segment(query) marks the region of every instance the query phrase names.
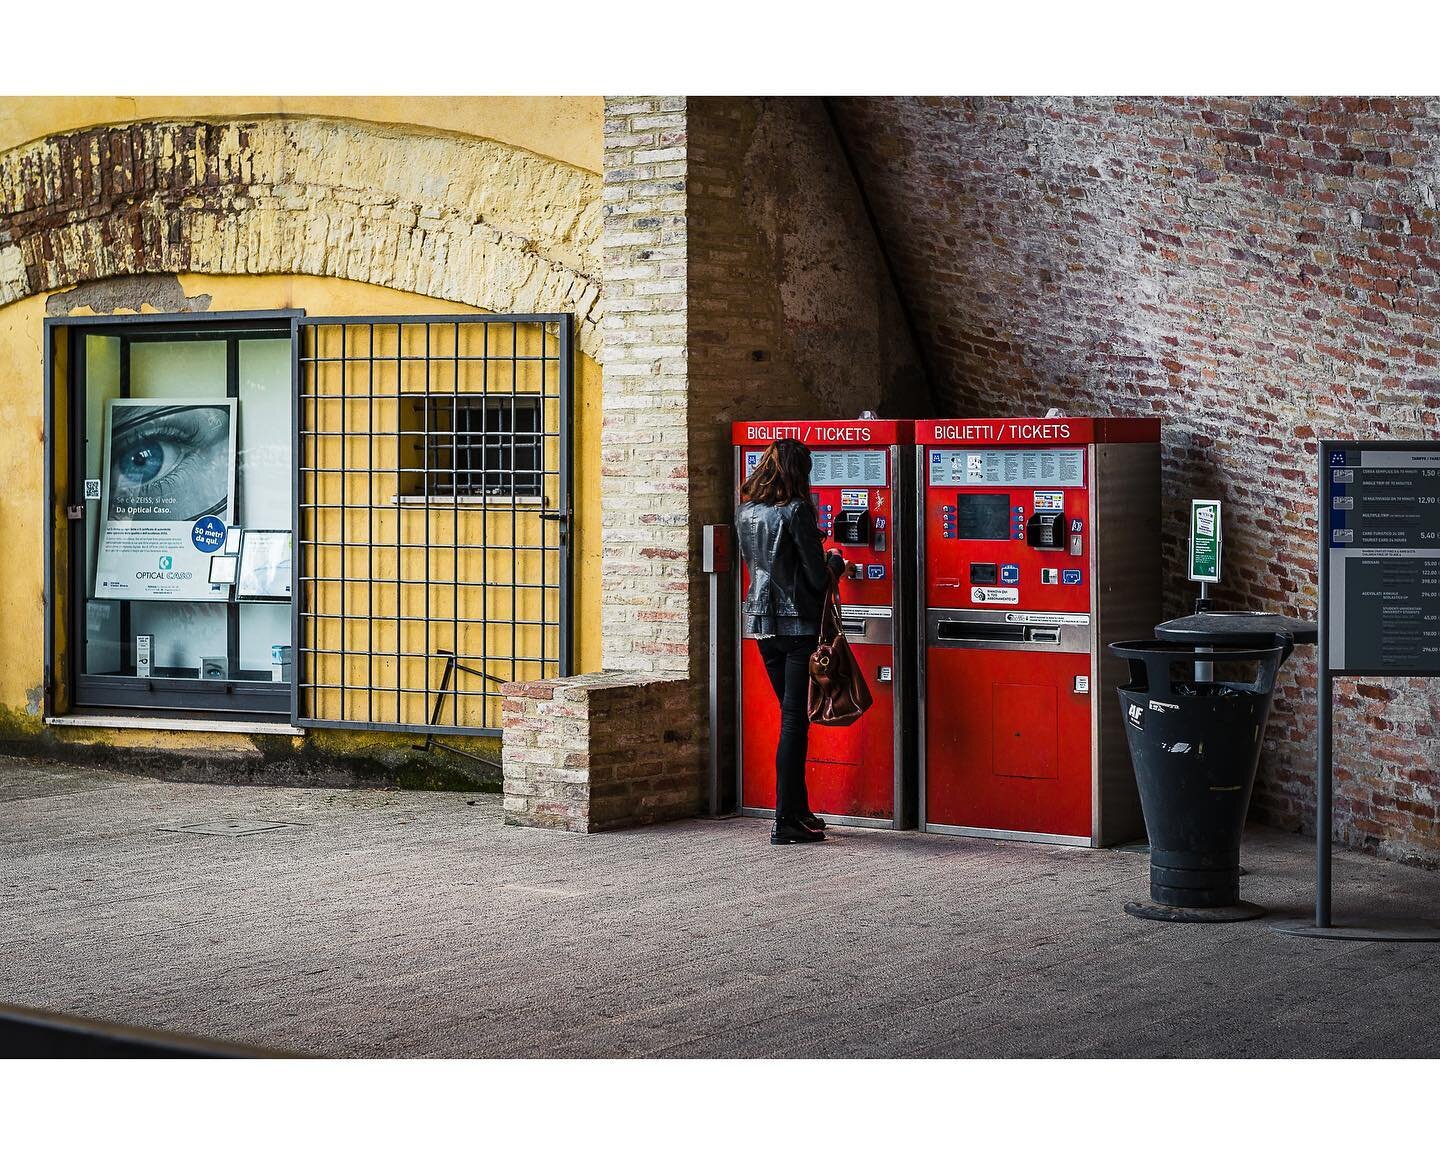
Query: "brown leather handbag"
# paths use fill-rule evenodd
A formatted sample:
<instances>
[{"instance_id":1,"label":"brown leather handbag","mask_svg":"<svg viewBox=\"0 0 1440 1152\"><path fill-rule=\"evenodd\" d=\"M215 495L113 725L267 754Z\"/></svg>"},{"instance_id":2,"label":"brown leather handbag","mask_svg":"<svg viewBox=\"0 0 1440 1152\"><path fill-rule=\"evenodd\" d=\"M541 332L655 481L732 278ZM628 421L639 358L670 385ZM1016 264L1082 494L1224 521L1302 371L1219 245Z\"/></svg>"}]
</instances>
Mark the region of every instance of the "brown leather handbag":
<instances>
[{"instance_id":1,"label":"brown leather handbag","mask_svg":"<svg viewBox=\"0 0 1440 1152\"><path fill-rule=\"evenodd\" d=\"M873 699L841 624L836 582L832 576L822 609L818 647L810 658L809 669L808 713L811 723L827 726L848 726L858 720L872 705Z\"/></svg>"}]
</instances>

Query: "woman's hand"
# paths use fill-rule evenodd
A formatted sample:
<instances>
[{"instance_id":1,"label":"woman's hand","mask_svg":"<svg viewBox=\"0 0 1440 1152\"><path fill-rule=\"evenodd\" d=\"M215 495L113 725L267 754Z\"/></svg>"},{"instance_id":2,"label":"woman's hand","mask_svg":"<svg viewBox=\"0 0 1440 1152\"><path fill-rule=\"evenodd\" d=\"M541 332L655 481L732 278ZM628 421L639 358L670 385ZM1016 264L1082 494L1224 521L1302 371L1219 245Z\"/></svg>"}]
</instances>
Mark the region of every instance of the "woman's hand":
<instances>
[{"instance_id":1,"label":"woman's hand","mask_svg":"<svg viewBox=\"0 0 1440 1152\"><path fill-rule=\"evenodd\" d=\"M826 562L833 576L838 580L844 575L847 566L842 552L838 549L833 548L826 551Z\"/></svg>"}]
</instances>

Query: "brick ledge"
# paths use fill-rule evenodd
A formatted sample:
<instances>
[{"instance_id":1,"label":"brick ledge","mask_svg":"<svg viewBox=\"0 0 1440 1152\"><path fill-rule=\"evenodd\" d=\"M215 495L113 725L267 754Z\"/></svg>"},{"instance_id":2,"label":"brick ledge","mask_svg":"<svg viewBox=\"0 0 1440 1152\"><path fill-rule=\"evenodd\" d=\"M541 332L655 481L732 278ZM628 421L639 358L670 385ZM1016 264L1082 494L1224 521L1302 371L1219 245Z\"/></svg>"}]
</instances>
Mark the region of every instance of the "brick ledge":
<instances>
[{"instance_id":1,"label":"brick ledge","mask_svg":"<svg viewBox=\"0 0 1440 1152\"><path fill-rule=\"evenodd\" d=\"M506 683L502 688L502 751L504 820L509 824L577 832L592 832L699 815L702 809L705 772L703 736L693 710L693 685L687 676L625 671L607 671L557 679Z\"/></svg>"}]
</instances>

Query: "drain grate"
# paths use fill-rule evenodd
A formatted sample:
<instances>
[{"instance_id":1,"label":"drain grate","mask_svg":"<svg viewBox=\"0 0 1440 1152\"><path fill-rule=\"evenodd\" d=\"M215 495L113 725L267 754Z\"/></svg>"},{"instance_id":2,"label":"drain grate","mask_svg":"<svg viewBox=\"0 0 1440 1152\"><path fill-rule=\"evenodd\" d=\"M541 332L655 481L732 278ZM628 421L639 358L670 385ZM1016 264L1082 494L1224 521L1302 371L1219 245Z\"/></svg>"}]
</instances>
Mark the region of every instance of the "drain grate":
<instances>
[{"instance_id":1,"label":"drain grate","mask_svg":"<svg viewBox=\"0 0 1440 1152\"><path fill-rule=\"evenodd\" d=\"M304 825L285 822L246 820L218 820L178 826L165 826L158 830L200 835L219 836L237 838L269 832L288 827L300 827Z\"/></svg>"}]
</instances>

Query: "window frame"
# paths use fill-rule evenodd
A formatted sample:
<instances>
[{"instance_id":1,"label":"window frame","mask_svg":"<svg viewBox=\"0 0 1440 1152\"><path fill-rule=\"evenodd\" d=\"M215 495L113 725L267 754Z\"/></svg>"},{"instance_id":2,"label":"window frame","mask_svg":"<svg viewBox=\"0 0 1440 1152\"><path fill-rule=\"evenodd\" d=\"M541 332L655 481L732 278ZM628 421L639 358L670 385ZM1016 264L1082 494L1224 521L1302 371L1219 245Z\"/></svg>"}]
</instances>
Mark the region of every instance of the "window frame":
<instances>
[{"instance_id":1,"label":"window frame","mask_svg":"<svg viewBox=\"0 0 1440 1152\"><path fill-rule=\"evenodd\" d=\"M424 421L425 444L419 496L436 502L493 500L502 502L542 500L544 495L543 438L543 397L525 394L493 395L430 396L422 401L431 407L431 416ZM448 414L457 426L461 412L470 415L481 413L480 427L476 430L467 419L465 427L439 428L435 416ZM491 414L500 416L500 423L514 422L521 411L527 414L528 427L492 427ZM516 468L516 457L522 451L528 454L531 467ZM449 466L440 461L451 455ZM503 482L490 484L492 476Z\"/></svg>"},{"instance_id":2,"label":"window frame","mask_svg":"<svg viewBox=\"0 0 1440 1152\"><path fill-rule=\"evenodd\" d=\"M43 327L43 350L46 502L44 562L47 603L44 640L46 717L129 716L290 724L294 711L295 681L281 685L262 680L226 680L224 688L198 680L85 673L86 552L84 518L71 516L84 507L85 437L85 338L93 334L137 341L227 340L227 392L233 392L238 378L238 341L247 338L287 339L293 350L300 309L237 312L64 317L46 317ZM65 405L63 457L58 455L57 405ZM233 634L238 627L238 602L227 601L227 630ZM290 389L292 454L295 384L292 354ZM63 341L63 380L56 371ZM290 643L294 647L294 616L291 612ZM56 649L63 635L65 660Z\"/></svg>"},{"instance_id":3,"label":"window frame","mask_svg":"<svg viewBox=\"0 0 1440 1152\"><path fill-rule=\"evenodd\" d=\"M170 719L193 730L286 732L300 735L310 728L423 733L427 735L498 735L500 729L444 722L439 707L447 688L423 690L436 703L425 723L406 723L314 717L301 712L301 583L305 574L300 542L302 431L301 383L303 327L481 324L555 324L558 343L556 393L540 396L539 431L542 495L534 496L432 498L437 503L483 502L522 511L552 523L556 541L521 548L556 553L559 574L544 586L558 593L558 615L541 623L555 629L556 641L540 658L512 656L512 664L552 663L560 676L570 675L572 656L572 550L574 546L571 471L576 418L573 385L576 370L573 313L308 316L303 308L197 313L46 317L42 322L44 517L43 715L47 722L160 729ZM291 529L295 546L289 636L295 659L290 683L227 681L225 690L201 691L199 680L170 691L176 680L113 675L109 698L79 703L76 692L85 635L85 517L70 521L68 513L82 497L85 475L84 336L144 333L148 338L213 339L221 332L290 340L291 465L290 472ZM558 463L551 469L545 439L558 437ZM548 431L548 403L559 404L559 429ZM510 620L510 630L531 625L534 621ZM548 484L558 482L558 496L551 500ZM491 396L508 403L511 396L497 393ZM512 583L513 590L534 585Z\"/></svg>"}]
</instances>

